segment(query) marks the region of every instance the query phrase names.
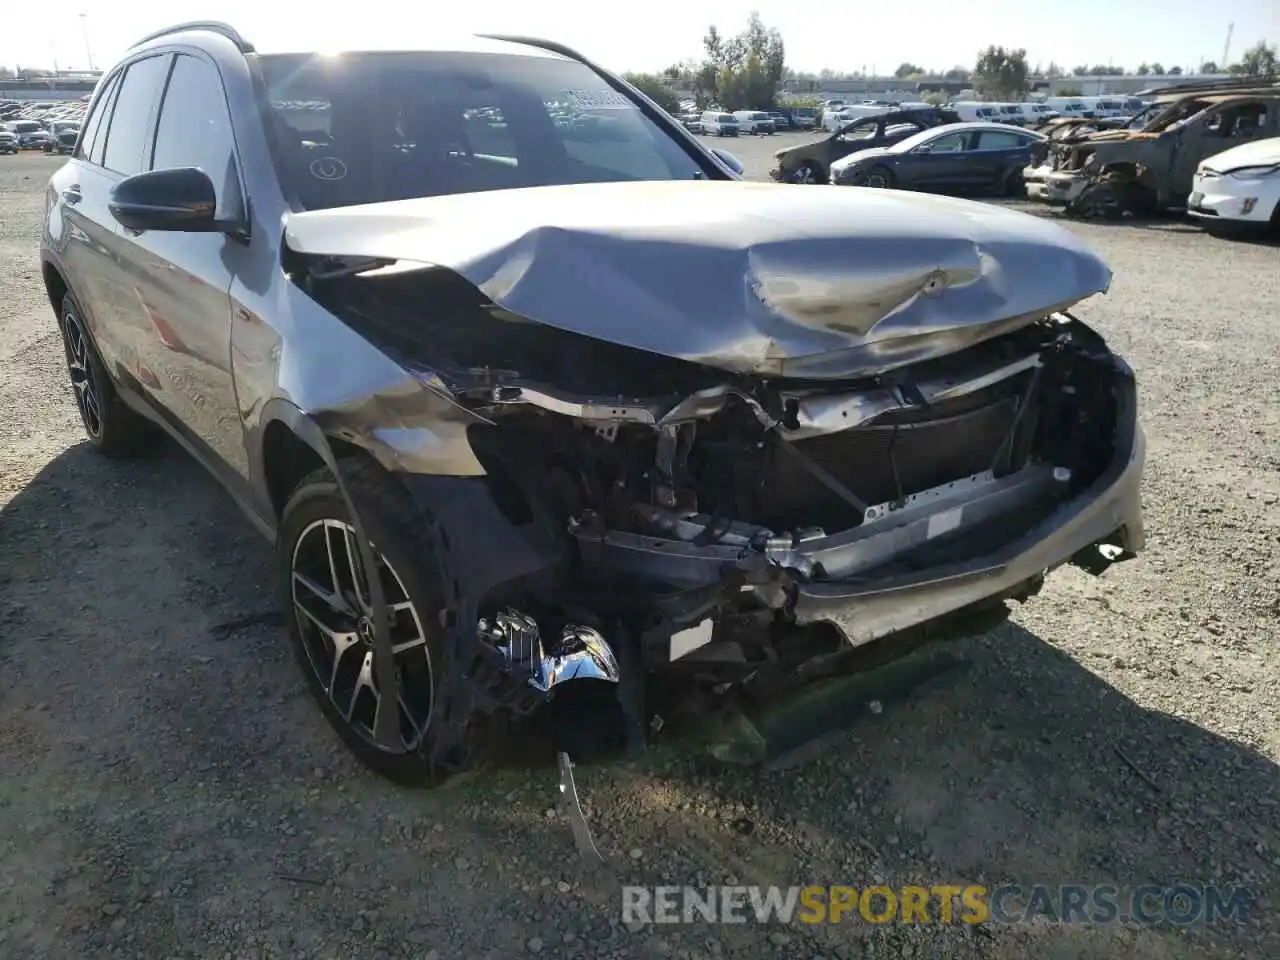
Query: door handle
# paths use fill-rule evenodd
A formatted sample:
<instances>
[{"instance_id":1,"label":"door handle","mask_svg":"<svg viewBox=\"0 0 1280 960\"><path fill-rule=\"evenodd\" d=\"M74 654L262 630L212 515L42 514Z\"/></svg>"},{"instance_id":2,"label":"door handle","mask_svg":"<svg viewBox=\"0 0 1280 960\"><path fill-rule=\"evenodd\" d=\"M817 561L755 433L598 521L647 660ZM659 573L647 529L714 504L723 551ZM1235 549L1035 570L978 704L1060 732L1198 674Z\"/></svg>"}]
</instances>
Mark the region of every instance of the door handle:
<instances>
[{"instance_id":1,"label":"door handle","mask_svg":"<svg viewBox=\"0 0 1280 960\"><path fill-rule=\"evenodd\" d=\"M61 196L64 202L72 205L77 204L82 200L82 193L79 185L74 185L61 192Z\"/></svg>"}]
</instances>

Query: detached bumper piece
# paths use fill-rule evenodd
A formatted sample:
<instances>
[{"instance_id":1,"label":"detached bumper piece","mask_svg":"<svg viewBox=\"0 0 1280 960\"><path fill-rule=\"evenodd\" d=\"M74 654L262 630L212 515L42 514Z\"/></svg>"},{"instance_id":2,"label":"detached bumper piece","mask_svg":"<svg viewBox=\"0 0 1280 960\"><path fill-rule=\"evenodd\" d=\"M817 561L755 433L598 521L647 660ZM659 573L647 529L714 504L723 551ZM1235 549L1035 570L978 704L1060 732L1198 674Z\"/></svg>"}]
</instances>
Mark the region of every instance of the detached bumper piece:
<instances>
[{"instance_id":1,"label":"detached bumper piece","mask_svg":"<svg viewBox=\"0 0 1280 960\"><path fill-rule=\"evenodd\" d=\"M556 643L548 649L544 647L538 622L533 617L515 610L506 610L489 619L481 619L477 625L478 655L468 675L488 691L494 699L517 714L526 714L549 699L557 686L573 680L588 679L617 684L620 678L618 662L611 647L595 629L578 624L565 624Z\"/></svg>"}]
</instances>

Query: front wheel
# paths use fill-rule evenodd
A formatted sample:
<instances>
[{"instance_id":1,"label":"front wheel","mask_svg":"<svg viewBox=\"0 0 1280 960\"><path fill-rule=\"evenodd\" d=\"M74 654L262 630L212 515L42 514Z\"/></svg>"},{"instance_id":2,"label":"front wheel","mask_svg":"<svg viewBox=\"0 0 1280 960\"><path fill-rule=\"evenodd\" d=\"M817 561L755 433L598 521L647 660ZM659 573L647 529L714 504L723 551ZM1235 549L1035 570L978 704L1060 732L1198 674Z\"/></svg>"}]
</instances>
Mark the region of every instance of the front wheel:
<instances>
[{"instance_id":1,"label":"front wheel","mask_svg":"<svg viewBox=\"0 0 1280 960\"><path fill-rule=\"evenodd\" d=\"M445 670L439 615L444 606L439 558L434 557L417 508L405 490L374 463L345 460L339 465L374 551L390 621L396 690L380 691L375 666L373 611L352 518L336 482L326 470L317 471L300 484L285 507L277 540L278 574L292 649L310 691L328 722L359 761L375 772L400 784L424 786L444 779L431 762L441 685ZM395 735L390 743L380 743L374 734L379 710L395 710Z\"/></svg>"},{"instance_id":2,"label":"front wheel","mask_svg":"<svg viewBox=\"0 0 1280 960\"><path fill-rule=\"evenodd\" d=\"M891 170L883 166L875 166L868 173L865 180L865 186L875 188L885 189L892 188L894 183L894 176Z\"/></svg>"},{"instance_id":3,"label":"front wheel","mask_svg":"<svg viewBox=\"0 0 1280 960\"><path fill-rule=\"evenodd\" d=\"M792 181L799 184L820 184L826 182L827 177L821 166L814 161L806 160L796 169Z\"/></svg>"}]
</instances>

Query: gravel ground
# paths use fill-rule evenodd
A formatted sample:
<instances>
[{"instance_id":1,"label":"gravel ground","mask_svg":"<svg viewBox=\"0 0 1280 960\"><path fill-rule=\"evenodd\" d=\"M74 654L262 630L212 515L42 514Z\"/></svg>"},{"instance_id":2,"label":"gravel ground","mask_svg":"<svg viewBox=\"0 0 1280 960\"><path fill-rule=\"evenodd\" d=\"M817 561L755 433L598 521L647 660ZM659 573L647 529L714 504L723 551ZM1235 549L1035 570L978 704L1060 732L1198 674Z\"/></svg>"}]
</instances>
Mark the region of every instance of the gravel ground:
<instances>
[{"instance_id":1,"label":"gravel ground","mask_svg":"<svg viewBox=\"0 0 1280 960\"><path fill-rule=\"evenodd\" d=\"M575 857L568 828L553 811L555 774L547 759L470 774L435 792L403 791L371 778L346 756L308 698L272 616L269 551L219 489L176 449L130 464L101 461L81 438L36 260L44 184L57 160L0 157L0 873L0 956L5 957L618 957L1280 957L1280 590L1280 396L1280 249L1214 239L1180 223L1073 227L1108 258L1117 276L1111 293L1079 309L1138 370L1150 447L1146 489L1149 552L1096 580L1072 568L1055 573L1042 594L997 630L947 645L946 653L967 667L861 721L819 758L786 773L709 769L681 749L659 748L641 761L581 768L579 782L608 869L588 874ZM733 883L1243 884L1260 896L1249 925L1187 928L1050 924L968 927L847 924L834 928L687 925L628 930L618 922L619 883ZM760 176L785 136L727 142Z\"/></svg>"}]
</instances>

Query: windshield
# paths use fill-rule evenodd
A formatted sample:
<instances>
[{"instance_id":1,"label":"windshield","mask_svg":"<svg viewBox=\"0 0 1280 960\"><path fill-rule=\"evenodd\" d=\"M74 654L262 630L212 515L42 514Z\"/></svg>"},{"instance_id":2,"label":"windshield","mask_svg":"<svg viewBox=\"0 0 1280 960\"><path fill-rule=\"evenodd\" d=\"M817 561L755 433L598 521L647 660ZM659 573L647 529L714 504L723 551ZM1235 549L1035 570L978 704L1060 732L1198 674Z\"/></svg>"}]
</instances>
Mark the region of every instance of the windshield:
<instances>
[{"instance_id":1,"label":"windshield","mask_svg":"<svg viewBox=\"0 0 1280 960\"><path fill-rule=\"evenodd\" d=\"M312 55L276 55L259 57L276 141L272 153L282 183L305 210L506 188L632 180L688 180L715 174L697 156L646 116L631 99L611 88L592 69L573 61L537 56L436 53L362 53L331 57Z\"/></svg>"},{"instance_id":2,"label":"windshield","mask_svg":"<svg viewBox=\"0 0 1280 960\"><path fill-rule=\"evenodd\" d=\"M1165 106L1158 115L1150 118L1143 132L1161 132L1184 121L1197 114L1212 104L1209 100L1192 99L1183 101L1177 101L1173 104Z\"/></svg>"}]
</instances>

